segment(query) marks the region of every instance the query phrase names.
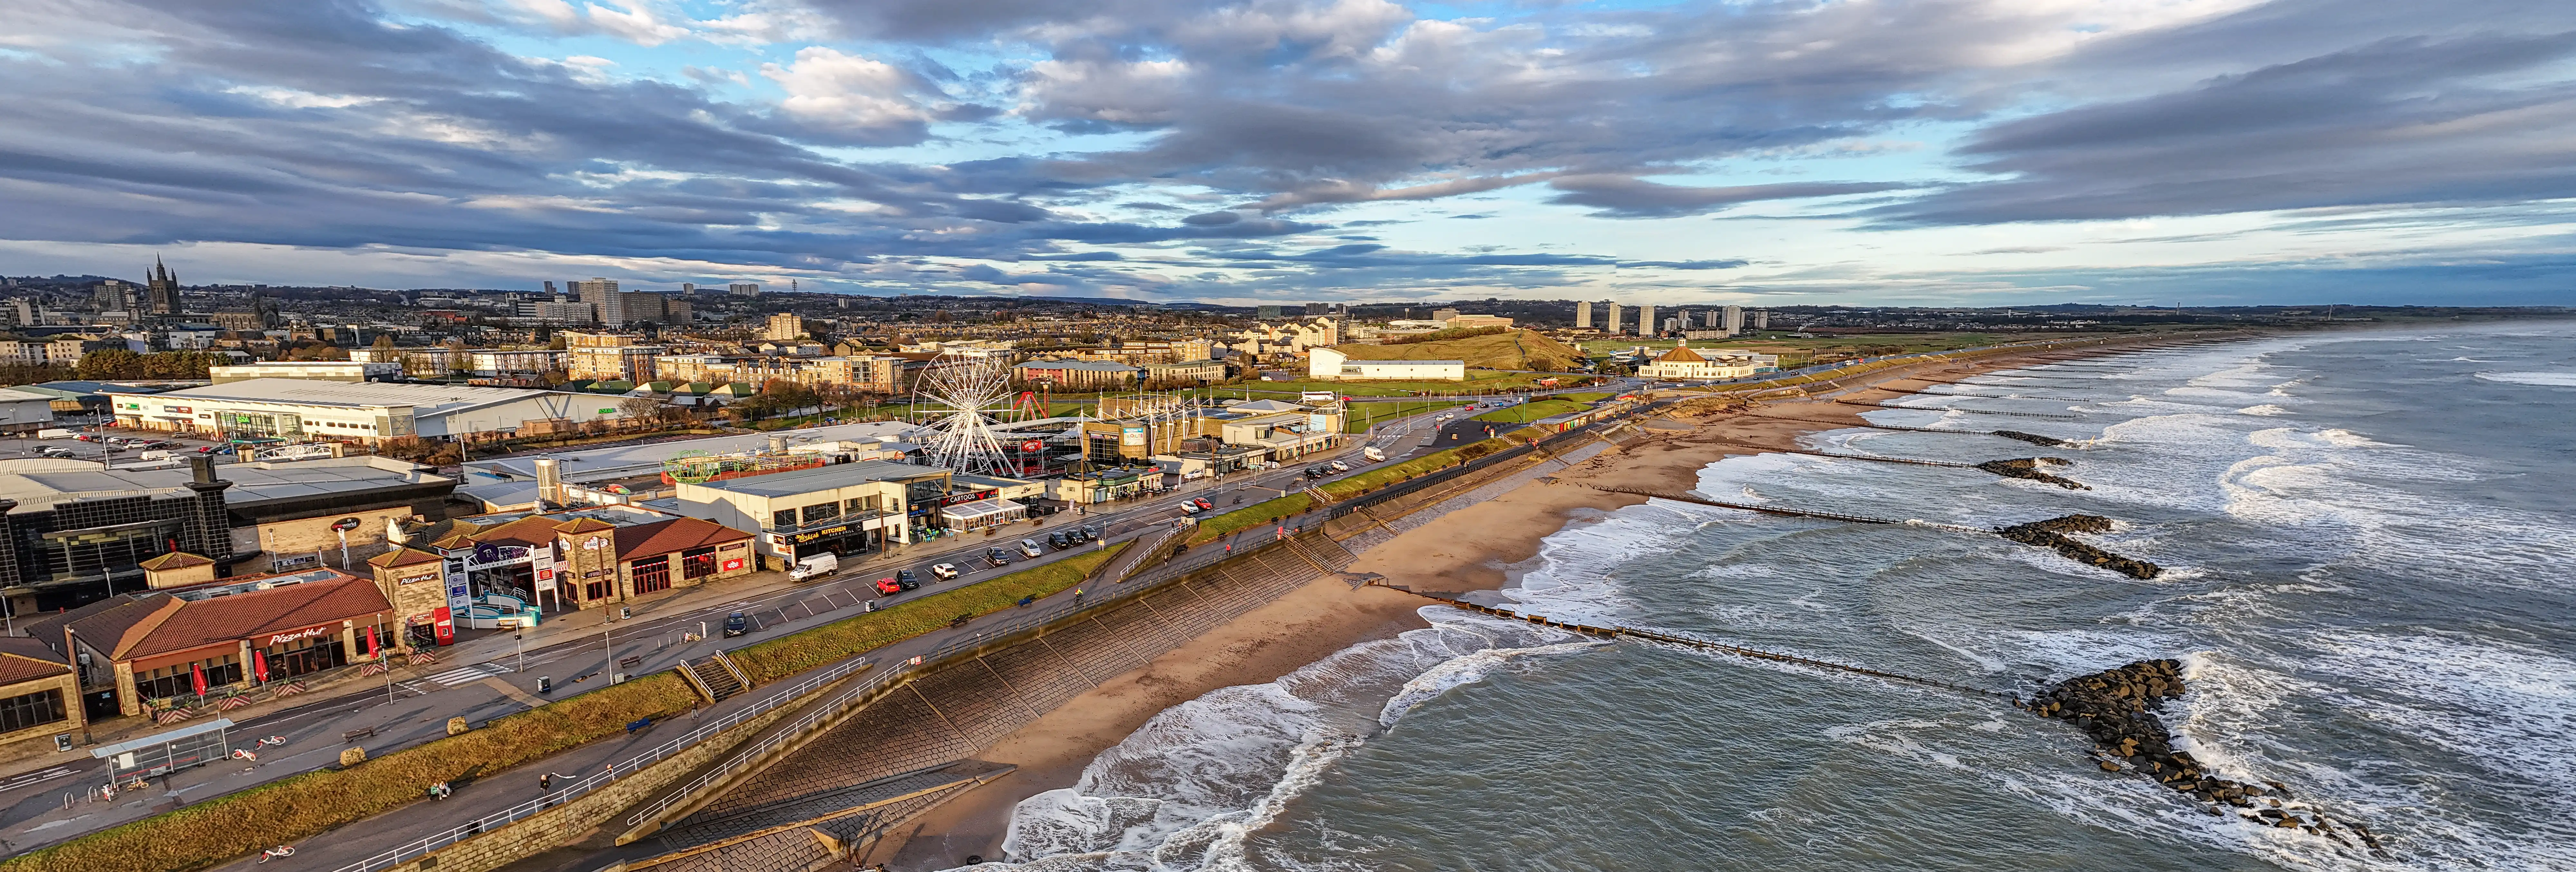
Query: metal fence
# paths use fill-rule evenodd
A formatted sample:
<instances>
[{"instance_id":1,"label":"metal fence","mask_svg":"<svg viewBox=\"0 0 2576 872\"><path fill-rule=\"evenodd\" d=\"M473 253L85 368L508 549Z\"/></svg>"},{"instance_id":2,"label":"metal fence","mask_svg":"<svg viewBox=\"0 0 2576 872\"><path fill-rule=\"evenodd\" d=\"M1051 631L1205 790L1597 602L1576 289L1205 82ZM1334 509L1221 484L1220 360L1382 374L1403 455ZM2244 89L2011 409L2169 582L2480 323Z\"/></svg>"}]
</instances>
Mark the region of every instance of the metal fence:
<instances>
[{"instance_id":1,"label":"metal fence","mask_svg":"<svg viewBox=\"0 0 2576 872\"><path fill-rule=\"evenodd\" d=\"M531 816L546 809L569 802L689 748L714 735L794 701L870 665L864 658L827 668L781 692L639 754L627 758L555 792L342 867L336 872L371 872L388 869L476 835Z\"/></svg>"}]
</instances>

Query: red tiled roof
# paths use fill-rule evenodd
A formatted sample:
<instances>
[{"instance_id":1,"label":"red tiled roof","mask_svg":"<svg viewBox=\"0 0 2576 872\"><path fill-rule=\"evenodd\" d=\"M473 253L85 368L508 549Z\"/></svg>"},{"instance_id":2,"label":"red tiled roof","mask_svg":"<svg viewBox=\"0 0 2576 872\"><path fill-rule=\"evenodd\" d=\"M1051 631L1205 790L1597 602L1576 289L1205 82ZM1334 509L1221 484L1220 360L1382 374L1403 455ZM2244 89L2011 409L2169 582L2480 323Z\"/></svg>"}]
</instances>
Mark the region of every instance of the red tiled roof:
<instances>
[{"instance_id":1,"label":"red tiled roof","mask_svg":"<svg viewBox=\"0 0 2576 872\"><path fill-rule=\"evenodd\" d=\"M441 558L436 555L410 548L405 547L368 559L367 564L383 568L394 568L402 566L440 562Z\"/></svg>"},{"instance_id":2,"label":"red tiled roof","mask_svg":"<svg viewBox=\"0 0 2576 872\"><path fill-rule=\"evenodd\" d=\"M144 637L178 610L183 601L165 594L155 594L140 597L109 607L87 617L71 621L67 627L90 647L113 654L132 645L134 641Z\"/></svg>"},{"instance_id":3,"label":"red tiled roof","mask_svg":"<svg viewBox=\"0 0 2576 872\"><path fill-rule=\"evenodd\" d=\"M1678 346L1657 358L1657 362L1696 363L1706 363L1706 359L1685 345Z\"/></svg>"},{"instance_id":4,"label":"red tiled roof","mask_svg":"<svg viewBox=\"0 0 2576 872\"><path fill-rule=\"evenodd\" d=\"M300 629L335 621L372 616L392 608L372 580L350 577L331 581L303 583L183 603L180 609L112 657L119 661L193 649L243 639L254 639L260 635Z\"/></svg>"},{"instance_id":5,"label":"red tiled roof","mask_svg":"<svg viewBox=\"0 0 2576 872\"><path fill-rule=\"evenodd\" d=\"M563 523L556 528L557 532L574 534L612 529L616 526L594 518L582 517Z\"/></svg>"},{"instance_id":6,"label":"red tiled roof","mask_svg":"<svg viewBox=\"0 0 2576 872\"><path fill-rule=\"evenodd\" d=\"M470 535L475 542L502 545L539 546L552 545L559 522L541 515L533 515Z\"/></svg>"},{"instance_id":7,"label":"red tiled roof","mask_svg":"<svg viewBox=\"0 0 2576 872\"><path fill-rule=\"evenodd\" d=\"M0 686L71 672L70 664L64 656L56 653L40 639L21 637L0 637Z\"/></svg>"},{"instance_id":8,"label":"red tiled roof","mask_svg":"<svg viewBox=\"0 0 2576 872\"><path fill-rule=\"evenodd\" d=\"M700 519L683 517L665 521L621 527L616 530L614 546L620 560L647 557L751 538L751 534Z\"/></svg>"}]
</instances>

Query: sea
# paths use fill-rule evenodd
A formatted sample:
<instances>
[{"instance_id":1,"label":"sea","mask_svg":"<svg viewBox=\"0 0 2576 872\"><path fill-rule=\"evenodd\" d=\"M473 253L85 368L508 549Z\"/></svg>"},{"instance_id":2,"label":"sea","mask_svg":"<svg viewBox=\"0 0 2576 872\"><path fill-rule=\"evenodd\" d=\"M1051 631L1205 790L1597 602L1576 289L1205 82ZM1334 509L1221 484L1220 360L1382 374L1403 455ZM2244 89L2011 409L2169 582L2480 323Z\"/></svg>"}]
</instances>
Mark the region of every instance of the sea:
<instances>
[{"instance_id":1,"label":"sea","mask_svg":"<svg viewBox=\"0 0 2576 872\"><path fill-rule=\"evenodd\" d=\"M1034 870L1961 870L2576 869L2576 569L2576 321L2331 331L2130 353L2000 372L1865 415L1876 424L2048 434L2077 444L2047 449L1988 435L1841 429L1808 437L1818 452L1959 461L2055 455L2085 491L1959 469L1780 454L1725 459L1681 483L1713 498L1986 528L2077 513L2114 518L2112 531L2079 537L2165 569L2139 581L1993 536L1928 525L1865 525L1768 516L1663 500L1586 516L1550 537L1491 603L1567 621L1649 628L2025 696L2059 679L2153 657L2181 660L2189 691L2163 708L2177 742L2223 778L2288 784L2301 802L2377 832L2383 848L2225 818L2144 779L2101 772L2077 730L1989 698L1649 642L1603 642L1434 606L1420 612L1434 626L1344 650L1272 683L1223 688L1164 712L1091 762L1076 786L1031 797L1014 810L1006 867Z\"/></svg>"}]
</instances>

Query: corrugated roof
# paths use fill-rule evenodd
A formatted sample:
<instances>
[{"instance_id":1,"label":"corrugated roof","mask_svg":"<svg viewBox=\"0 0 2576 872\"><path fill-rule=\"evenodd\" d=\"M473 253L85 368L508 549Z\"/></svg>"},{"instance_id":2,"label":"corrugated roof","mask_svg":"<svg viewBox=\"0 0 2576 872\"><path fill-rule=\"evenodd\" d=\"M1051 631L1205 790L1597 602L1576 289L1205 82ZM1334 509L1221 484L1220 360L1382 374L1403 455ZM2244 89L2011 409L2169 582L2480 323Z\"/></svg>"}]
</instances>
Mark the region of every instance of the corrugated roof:
<instances>
[{"instance_id":1,"label":"corrugated roof","mask_svg":"<svg viewBox=\"0 0 2576 872\"><path fill-rule=\"evenodd\" d=\"M139 567L146 570L162 571L214 565L215 561L204 557L184 552L172 552L138 563Z\"/></svg>"},{"instance_id":2,"label":"corrugated roof","mask_svg":"<svg viewBox=\"0 0 2576 872\"><path fill-rule=\"evenodd\" d=\"M1677 345L1675 348L1658 357L1656 362L1687 363L1706 363L1706 359L1685 345Z\"/></svg>"},{"instance_id":3,"label":"corrugated roof","mask_svg":"<svg viewBox=\"0 0 2576 872\"><path fill-rule=\"evenodd\" d=\"M704 487L731 493L771 497L781 497L851 486L875 481L906 480L942 473L943 469L889 461L861 461L852 463L830 465L814 469L722 480L684 487Z\"/></svg>"},{"instance_id":4,"label":"corrugated roof","mask_svg":"<svg viewBox=\"0 0 2576 872\"><path fill-rule=\"evenodd\" d=\"M157 395L162 399L183 398L348 407L410 406L418 417L425 418L465 408L531 398L561 392L506 388L412 384L381 382L356 383L287 378L258 378L218 385L183 389ZM118 389L110 393L137 393Z\"/></svg>"}]
</instances>

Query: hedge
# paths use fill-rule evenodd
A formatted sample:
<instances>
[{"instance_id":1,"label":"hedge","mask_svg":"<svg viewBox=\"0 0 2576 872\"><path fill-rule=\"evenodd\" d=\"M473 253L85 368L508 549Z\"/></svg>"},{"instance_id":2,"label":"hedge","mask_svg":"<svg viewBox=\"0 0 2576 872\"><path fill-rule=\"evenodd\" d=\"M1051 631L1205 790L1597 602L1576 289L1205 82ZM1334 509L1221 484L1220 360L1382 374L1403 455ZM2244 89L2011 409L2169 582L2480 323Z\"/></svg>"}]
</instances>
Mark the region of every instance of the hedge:
<instances>
[{"instance_id":1,"label":"hedge","mask_svg":"<svg viewBox=\"0 0 2576 872\"><path fill-rule=\"evenodd\" d=\"M732 651L727 655L750 676L754 684L765 684L896 642L946 627L958 614L982 615L1011 608L1024 596L1045 597L1080 584L1093 570L1128 545L1120 542L1110 548L1003 575L980 583L915 599Z\"/></svg>"},{"instance_id":2,"label":"hedge","mask_svg":"<svg viewBox=\"0 0 2576 872\"><path fill-rule=\"evenodd\" d=\"M105 870L180 872L216 866L272 846L294 844L422 799L428 785L490 775L622 732L631 721L677 715L695 708L700 698L680 676L664 671L493 720L485 727L376 758L345 769L321 769L203 801L0 862L4 872L101 872Z\"/></svg>"}]
</instances>

